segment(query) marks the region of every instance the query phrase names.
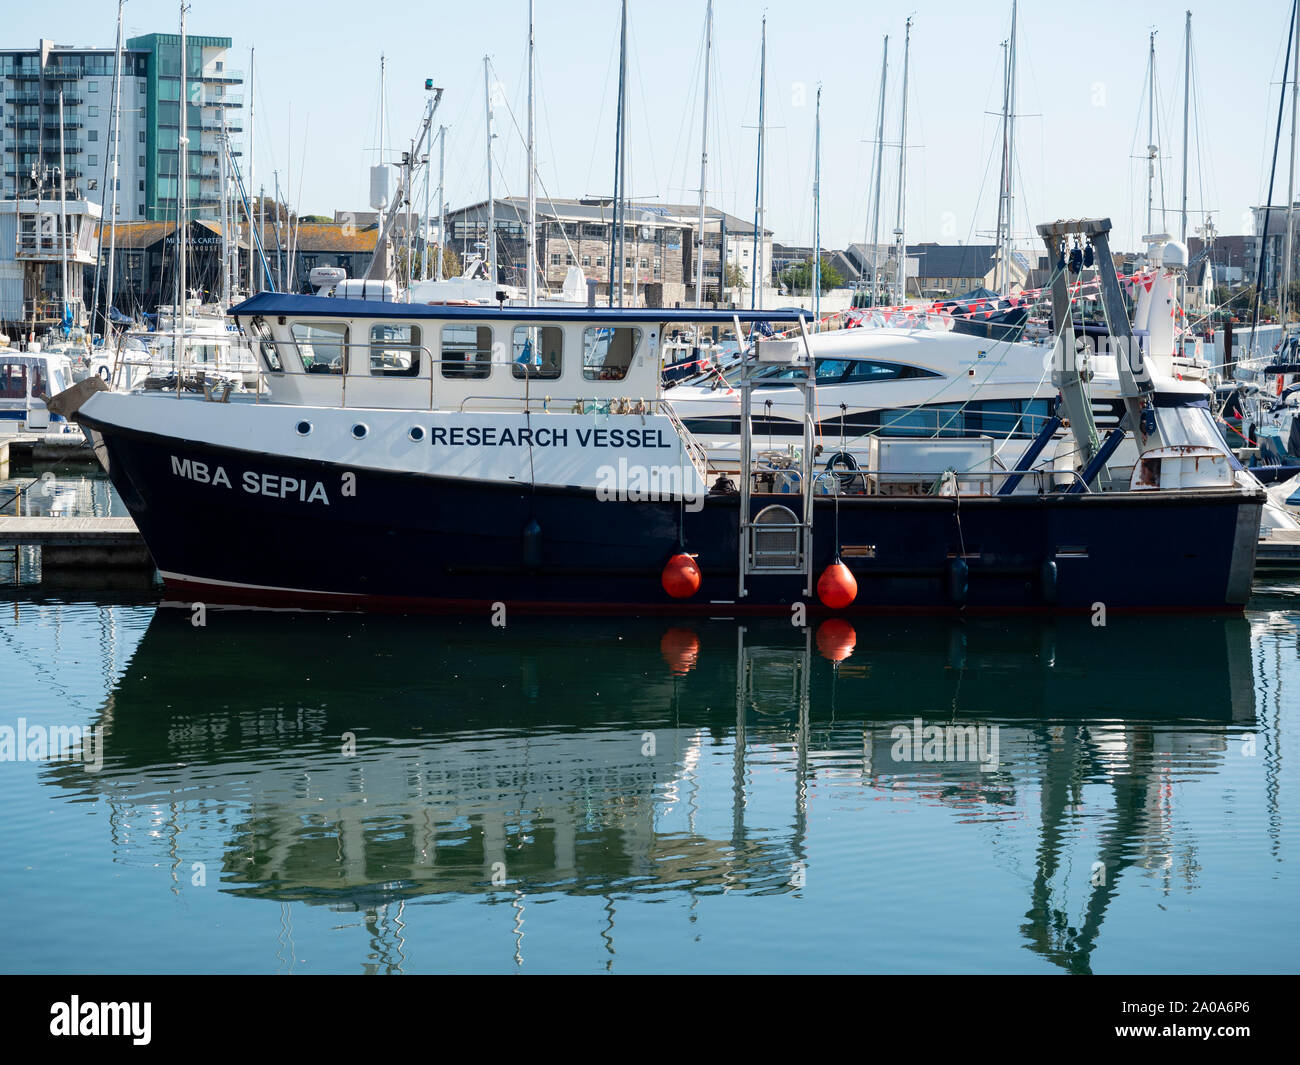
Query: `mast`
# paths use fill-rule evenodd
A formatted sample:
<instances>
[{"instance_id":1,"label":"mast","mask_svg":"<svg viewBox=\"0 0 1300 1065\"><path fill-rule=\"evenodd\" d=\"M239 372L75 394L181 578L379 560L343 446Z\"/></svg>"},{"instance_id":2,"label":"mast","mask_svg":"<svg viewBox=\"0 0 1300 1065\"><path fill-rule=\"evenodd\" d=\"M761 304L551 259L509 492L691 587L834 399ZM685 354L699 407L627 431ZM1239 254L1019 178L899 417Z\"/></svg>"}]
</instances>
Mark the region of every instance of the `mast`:
<instances>
[{"instance_id":1,"label":"mast","mask_svg":"<svg viewBox=\"0 0 1300 1065\"><path fill-rule=\"evenodd\" d=\"M1003 123L1003 142L997 228L998 257L995 287L1001 295L1010 288L1010 263L1012 239L1012 207L1014 164L1014 137L1016 78L1017 1L1013 0L1010 37L1005 45Z\"/></svg>"},{"instance_id":2,"label":"mast","mask_svg":"<svg viewBox=\"0 0 1300 1065\"><path fill-rule=\"evenodd\" d=\"M708 129L710 74L713 22L713 0L708 0L706 14L706 36L703 75L703 109L702 132L701 171L698 238L699 246L699 267L696 277L696 309L703 307L703 285L707 188L708 172ZM724 266L720 259L719 269L723 272Z\"/></svg>"},{"instance_id":3,"label":"mast","mask_svg":"<svg viewBox=\"0 0 1300 1065\"><path fill-rule=\"evenodd\" d=\"M1292 263L1294 232L1294 209L1296 165L1297 123L1297 107L1300 103L1300 62L1293 67L1292 86L1292 98L1287 205L1287 226L1283 272L1284 279L1280 299L1281 318L1284 328L1288 317L1290 302L1290 286L1292 275ZM1297 8L1295 30L1300 33L1300 8Z\"/></svg>"},{"instance_id":4,"label":"mast","mask_svg":"<svg viewBox=\"0 0 1300 1065\"><path fill-rule=\"evenodd\" d=\"M1181 208L1180 240L1185 246L1187 241L1188 221L1188 143L1190 104L1191 34L1192 13L1189 9L1186 13L1185 30L1185 69L1184 92L1183 133ZM1293 113L1293 139L1294 137L1294 111Z\"/></svg>"},{"instance_id":5,"label":"mast","mask_svg":"<svg viewBox=\"0 0 1300 1065\"><path fill-rule=\"evenodd\" d=\"M63 322L66 336L69 329L71 310L69 297L68 240L68 229L66 205L66 171L65 166L63 93L61 88L58 94L59 126L59 167L60 189L60 213L61 217L60 234L61 283L63 309Z\"/></svg>"},{"instance_id":6,"label":"mast","mask_svg":"<svg viewBox=\"0 0 1300 1065\"><path fill-rule=\"evenodd\" d=\"M439 182L438 191L440 224L439 229L438 255L435 267L435 280L443 281L444 261L446 238L445 186L445 136L447 127L443 124L440 128L439 153Z\"/></svg>"},{"instance_id":7,"label":"mast","mask_svg":"<svg viewBox=\"0 0 1300 1065\"><path fill-rule=\"evenodd\" d=\"M121 69L123 38L123 9L125 0L118 0L117 32L115 48L115 68L112 110L109 133L111 206L108 224L109 232L109 244L105 283L104 340L108 339L111 333L111 324L108 313L113 303L115 258L116 218L118 211L118 178L119 172ZM99 276L97 255L96 289L92 303L91 329L93 333L93 312L99 305ZM101 234L104 227L101 219Z\"/></svg>"},{"instance_id":8,"label":"mast","mask_svg":"<svg viewBox=\"0 0 1300 1065\"><path fill-rule=\"evenodd\" d=\"M528 15L528 42L527 157L528 177L527 184L528 212L526 232L528 243L526 261L527 278L526 291L526 301L529 306L535 306L537 301L536 220L537 209L535 171L535 60L534 5L533 0L529 0Z\"/></svg>"},{"instance_id":9,"label":"mast","mask_svg":"<svg viewBox=\"0 0 1300 1065\"><path fill-rule=\"evenodd\" d=\"M421 268L421 280L428 280L430 276L430 267L431 249L430 245L431 223L431 210L432 162L431 153L426 153L423 158L424 170L423 250ZM432 96L429 100L430 122L432 117Z\"/></svg>"},{"instance_id":10,"label":"mast","mask_svg":"<svg viewBox=\"0 0 1300 1065\"><path fill-rule=\"evenodd\" d=\"M1154 234L1154 193L1156 169L1159 149L1155 141L1154 113L1155 91L1155 39L1157 31L1152 30L1149 37L1148 86L1148 144L1147 148L1148 170L1148 185L1146 235Z\"/></svg>"},{"instance_id":11,"label":"mast","mask_svg":"<svg viewBox=\"0 0 1300 1065\"><path fill-rule=\"evenodd\" d=\"M872 271L871 305L875 307L879 294L879 229L884 153L885 113L889 36L884 36L878 114L878 121L875 166L875 181L873 201L871 241Z\"/></svg>"},{"instance_id":12,"label":"mast","mask_svg":"<svg viewBox=\"0 0 1300 1065\"><path fill-rule=\"evenodd\" d=\"M895 234L896 242L896 258L895 299L897 306L906 302L906 162L907 140L907 104L910 51L910 33L913 20L909 17L906 22L902 88L902 99L900 129L900 149L897 200L897 214Z\"/></svg>"},{"instance_id":13,"label":"mast","mask_svg":"<svg viewBox=\"0 0 1300 1065\"><path fill-rule=\"evenodd\" d=\"M495 204L493 197L493 160L492 155L493 125L493 114L490 75L490 58L485 55L484 60L487 162L488 223L487 232L487 262L490 281L494 286L497 282L496 257Z\"/></svg>"},{"instance_id":14,"label":"mast","mask_svg":"<svg viewBox=\"0 0 1300 1065\"><path fill-rule=\"evenodd\" d=\"M820 330L821 237L820 218L821 188L821 102L822 88L819 83L816 100L814 179L813 191L814 195L814 251L812 269L813 306L814 330Z\"/></svg>"},{"instance_id":15,"label":"mast","mask_svg":"<svg viewBox=\"0 0 1300 1065\"><path fill-rule=\"evenodd\" d=\"M178 275L181 286L181 302L179 322L179 335L181 346L185 346L185 307L187 296L187 273L188 247L186 225L190 192L190 59L185 32L185 17L191 5L181 4L181 136L179 140L179 152L175 206L179 224L176 238ZM178 389L181 378L181 362L182 350L178 347L175 351L175 371Z\"/></svg>"},{"instance_id":16,"label":"mast","mask_svg":"<svg viewBox=\"0 0 1300 1065\"><path fill-rule=\"evenodd\" d=\"M623 240L623 216L622 205L625 194L625 144L627 41L628 0L622 0L620 28L620 58L616 123L616 153L610 243L608 295L610 308L615 306L616 292L619 307L623 302L623 272L621 268Z\"/></svg>"},{"instance_id":17,"label":"mast","mask_svg":"<svg viewBox=\"0 0 1300 1065\"><path fill-rule=\"evenodd\" d=\"M756 174L755 212L751 286L751 309L759 309L761 305L761 288L764 277L761 261L762 237L765 219L764 188L765 109L766 61L766 16L763 17L762 26L760 69L758 145L757 151Z\"/></svg>"},{"instance_id":18,"label":"mast","mask_svg":"<svg viewBox=\"0 0 1300 1065\"><path fill-rule=\"evenodd\" d=\"M222 150L219 156L218 163L220 194L220 224L221 228L220 241L222 273L221 280L222 308L230 307L231 282L229 257L230 249L227 227L229 200L227 182L227 146L223 119Z\"/></svg>"},{"instance_id":19,"label":"mast","mask_svg":"<svg viewBox=\"0 0 1300 1065\"><path fill-rule=\"evenodd\" d=\"M248 176L247 187L251 192L255 187L255 171L254 167L255 155L255 127L254 82L255 47L250 49L250 60L248 86L249 114L248 161ZM248 220L250 235L250 252L248 264L248 292L251 296L259 290L255 283L254 264L256 257L253 253L253 240L251 239L254 222L250 211Z\"/></svg>"}]
</instances>

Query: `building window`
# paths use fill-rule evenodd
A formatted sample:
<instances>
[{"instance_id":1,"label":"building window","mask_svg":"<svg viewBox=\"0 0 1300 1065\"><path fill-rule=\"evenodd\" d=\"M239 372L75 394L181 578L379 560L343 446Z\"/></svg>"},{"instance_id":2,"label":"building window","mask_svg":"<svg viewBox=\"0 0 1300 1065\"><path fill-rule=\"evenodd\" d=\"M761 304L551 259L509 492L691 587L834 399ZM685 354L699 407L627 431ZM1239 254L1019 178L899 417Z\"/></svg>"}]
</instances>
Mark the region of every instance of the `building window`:
<instances>
[{"instance_id":1,"label":"building window","mask_svg":"<svg viewBox=\"0 0 1300 1065\"><path fill-rule=\"evenodd\" d=\"M137 216L142 218L145 214L145 206L143 203L139 203L137 211Z\"/></svg>"},{"instance_id":2,"label":"building window","mask_svg":"<svg viewBox=\"0 0 1300 1065\"><path fill-rule=\"evenodd\" d=\"M98 117L99 113L99 110L97 106L91 105L87 108L88 117Z\"/></svg>"},{"instance_id":3,"label":"building window","mask_svg":"<svg viewBox=\"0 0 1300 1065\"><path fill-rule=\"evenodd\" d=\"M570 254L565 254L565 262L566 266L570 266L574 265L574 257Z\"/></svg>"},{"instance_id":4,"label":"building window","mask_svg":"<svg viewBox=\"0 0 1300 1065\"><path fill-rule=\"evenodd\" d=\"M639 261L639 265L640 269L647 269L649 265L647 258L641 258Z\"/></svg>"},{"instance_id":5,"label":"building window","mask_svg":"<svg viewBox=\"0 0 1300 1065\"><path fill-rule=\"evenodd\" d=\"M138 191L143 192L145 191L145 183L144 179L139 179L138 184Z\"/></svg>"},{"instance_id":6,"label":"building window","mask_svg":"<svg viewBox=\"0 0 1300 1065\"><path fill-rule=\"evenodd\" d=\"M147 161L146 156L142 155L138 157L138 164L140 167L144 167L147 165Z\"/></svg>"},{"instance_id":7,"label":"building window","mask_svg":"<svg viewBox=\"0 0 1300 1065\"><path fill-rule=\"evenodd\" d=\"M584 267L591 267L591 255L582 255L581 258L581 265Z\"/></svg>"},{"instance_id":8,"label":"building window","mask_svg":"<svg viewBox=\"0 0 1300 1065\"><path fill-rule=\"evenodd\" d=\"M215 71L220 73L223 69L223 61L217 60L215 63Z\"/></svg>"},{"instance_id":9,"label":"building window","mask_svg":"<svg viewBox=\"0 0 1300 1065\"><path fill-rule=\"evenodd\" d=\"M91 93L98 93L99 89L99 85L97 80L89 80L87 83L87 91Z\"/></svg>"},{"instance_id":10,"label":"building window","mask_svg":"<svg viewBox=\"0 0 1300 1065\"><path fill-rule=\"evenodd\" d=\"M98 130L94 129L87 130L87 140L93 142L98 142Z\"/></svg>"},{"instance_id":11,"label":"building window","mask_svg":"<svg viewBox=\"0 0 1300 1065\"><path fill-rule=\"evenodd\" d=\"M603 268L605 265L605 261L603 256L601 257L597 257L595 264L597 268Z\"/></svg>"},{"instance_id":12,"label":"building window","mask_svg":"<svg viewBox=\"0 0 1300 1065\"><path fill-rule=\"evenodd\" d=\"M653 261L653 266L656 271L660 270L662 266L662 261L660 257L655 257Z\"/></svg>"},{"instance_id":13,"label":"building window","mask_svg":"<svg viewBox=\"0 0 1300 1065\"><path fill-rule=\"evenodd\" d=\"M146 143L146 131L140 130L138 133L138 139L139 143Z\"/></svg>"},{"instance_id":14,"label":"building window","mask_svg":"<svg viewBox=\"0 0 1300 1065\"><path fill-rule=\"evenodd\" d=\"M552 254L550 258L550 264L553 266L558 266L560 263L560 258L559 254Z\"/></svg>"},{"instance_id":15,"label":"building window","mask_svg":"<svg viewBox=\"0 0 1300 1065\"><path fill-rule=\"evenodd\" d=\"M88 155L87 160L88 166L93 167L98 166L98 155Z\"/></svg>"}]
</instances>

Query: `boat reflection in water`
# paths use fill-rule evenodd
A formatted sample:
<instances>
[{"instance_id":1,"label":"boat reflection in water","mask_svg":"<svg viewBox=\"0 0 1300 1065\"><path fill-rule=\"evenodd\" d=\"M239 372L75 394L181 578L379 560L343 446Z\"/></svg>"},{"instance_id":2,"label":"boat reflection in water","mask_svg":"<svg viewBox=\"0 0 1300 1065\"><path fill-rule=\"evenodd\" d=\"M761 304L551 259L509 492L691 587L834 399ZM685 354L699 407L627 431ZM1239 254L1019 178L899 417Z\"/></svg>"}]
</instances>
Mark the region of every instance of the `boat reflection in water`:
<instances>
[{"instance_id":1,"label":"boat reflection in water","mask_svg":"<svg viewBox=\"0 0 1300 1065\"><path fill-rule=\"evenodd\" d=\"M1029 621L830 621L811 631L777 623L514 620L502 631L487 623L209 611L206 628L194 628L188 611L161 608L96 721L105 727L105 763L98 774L67 764L50 767L47 779L109 805L115 859L148 854L187 892L192 859L221 847L220 891L280 903L285 913L278 952L285 959L289 903L359 911L370 940L368 968L399 969L420 959L406 903L472 897L513 908L497 931L523 960L525 907L531 927L546 926L548 908L528 905L541 897L603 897L609 963L616 952L615 913L639 898L696 903L708 894L801 895L817 871L839 860L809 827L848 808L873 875L863 905L908 907L908 875L960 881L971 857L947 854L954 833L988 864L1008 863L1025 907L1001 932L1067 972L1090 971L1109 905L1134 877L1184 877L1172 805L1178 789L1221 771L1256 722L1248 619ZM899 969L903 959L863 953L863 968ZM917 724L941 728L905 750Z\"/></svg>"}]
</instances>

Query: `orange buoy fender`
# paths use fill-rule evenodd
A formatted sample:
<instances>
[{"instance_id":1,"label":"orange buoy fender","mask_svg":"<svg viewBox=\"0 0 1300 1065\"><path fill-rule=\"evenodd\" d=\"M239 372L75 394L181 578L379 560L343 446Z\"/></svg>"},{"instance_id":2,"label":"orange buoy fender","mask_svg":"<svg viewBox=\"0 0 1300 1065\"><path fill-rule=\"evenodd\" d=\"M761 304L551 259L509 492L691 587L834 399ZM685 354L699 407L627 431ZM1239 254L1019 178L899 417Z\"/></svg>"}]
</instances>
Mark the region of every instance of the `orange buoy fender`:
<instances>
[{"instance_id":1,"label":"orange buoy fender","mask_svg":"<svg viewBox=\"0 0 1300 1065\"><path fill-rule=\"evenodd\" d=\"M835 663L843 662L853 654L856 644L856 632L849 622L841 618L828 618L818 628L816 634L817 647L822 656Z\"/></svg>"},{"instance_id":2,"label":"orange buoy fender","mask_svg":"<svg viewBox=\"0 0 1300 1065\"><path fill-rule=\"evenodd\" d=\"M818 581L817 588L818 597L824 605L833 610L843 609L853 602L856 597L858 589L856 580L847 566L837 557L833 563L824 570Z\"/></svg>"},{"instance_id":3,"label":"orange buoy fender","mask_svg":"<svg viewBox=\"0 0 1300 1065\"><path fill-rule=\"evenodd\" d=\"M664 567L661 580L663 587L667 594L676 599L688 599L699 590L701 583L701 573L693 557L684 553L679 553L672 556Z\"/></svg>"}]
</instances>

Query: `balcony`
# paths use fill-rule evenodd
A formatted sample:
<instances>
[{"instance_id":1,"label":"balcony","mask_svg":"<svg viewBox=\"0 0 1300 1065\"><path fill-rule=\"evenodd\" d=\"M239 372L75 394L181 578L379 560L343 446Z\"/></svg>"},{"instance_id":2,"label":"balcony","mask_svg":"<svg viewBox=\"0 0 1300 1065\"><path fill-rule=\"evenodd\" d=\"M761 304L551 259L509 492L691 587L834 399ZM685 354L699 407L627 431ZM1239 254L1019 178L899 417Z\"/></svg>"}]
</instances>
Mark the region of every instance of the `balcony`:
<instances>
[{"instance_id":1,"label":"balcony","mask_svg":"<svg viewBox=\"0 0 1300 1065\"><path fill-rule=\"evenodd\" d=\"M83 75L82 69L63 69L55 67L48 67L43 74L46 81L70 81L79 80Z\"/></svg>"},{"instance_id":2,"label":"balcony","mask_svg":"<svg viewBox=\"0 0 1300 1065\"><path fill-rule=\"evenodd\" d=\"M44 116L43 124L46 129L59 129L61 124L63 129L81 129L84 125L84 119L78 115L69 115L65 112L61 123L58 114Z\"/></svg>"},{"instance_id":3,"label":"balcony","mask_svg":"<svg viewBox=\"0 0 1300 1065\"><path fill-rule=\"evenodd\" d=\"M241 70L225 70L201 74L200 80L204 82L223 83L242 83L244 80L244 72Z\"/></svg>"},{"instance_id":4,"label":"balcony","mask_svg":"<svg viewBox=\"0 0 1300 1065\"><path fill-rule=\"evenodd\" d=\"M41 94L38 92L16 92L10 99L10 103L15 106L27 106L39 104L41 101Z\"/></svg>"}]
</instances>

